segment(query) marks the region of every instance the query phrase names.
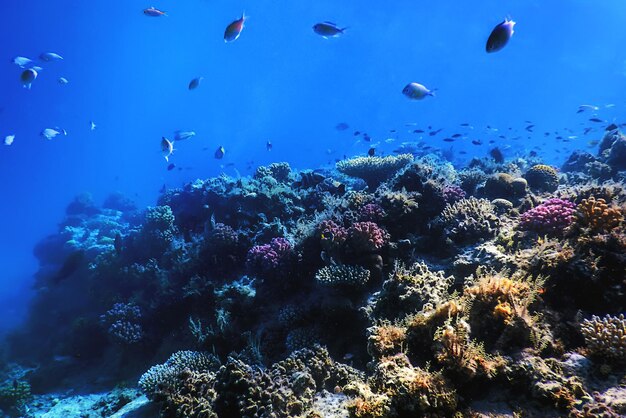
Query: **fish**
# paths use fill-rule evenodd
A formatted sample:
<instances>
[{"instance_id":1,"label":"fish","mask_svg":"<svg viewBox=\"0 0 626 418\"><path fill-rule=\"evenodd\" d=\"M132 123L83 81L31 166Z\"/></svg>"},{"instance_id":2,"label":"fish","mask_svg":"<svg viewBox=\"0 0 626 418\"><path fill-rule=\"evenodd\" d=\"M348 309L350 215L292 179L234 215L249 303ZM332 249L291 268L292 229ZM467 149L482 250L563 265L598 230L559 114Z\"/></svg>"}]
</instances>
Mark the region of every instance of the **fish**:
<instances>
[{"instance_id":1,"label":"fish","mask_svg":"<svg viewBox=\"0 0 626 418\"><path fill-rule=\"evenodd\" d=\"M450 136L453 138L458 138L462 136L462 134L457 133Z\"/></svg>"},{"instance_id":2,"label":"fish","mask_svg":"<svg viewBox=\"0 0 626 418\"><path fill-rule=\"evenodd\" d=\"M470 127L472 126L468 123L461 123L460 126L465 127Z\"/></svg>"},{"instance_id":3,"label":"fish","mask_svg":"<svg viewBox=\"0 0 626 418\"><path fill-rule=\"evenodd\" d=\"M243 12L242 17L230 23L226 28L224 34L224 42L228 43L237 40L241 34L243 30L245 21L248 17Z\"/></svg>"},{"instance_id":4,"label":"fish","mask_svg":"<svg viewBox=\"0 0 626 418\"><path fill-rule=\"evenodd\" d=\"M272 145L271 141L267 140L266 145L266 149L267 151L271 151L273 148L273 143Z\"/></svg>"},{"instance_id":5,"label":"fish","mask_svg":"<svg viewBox=\"0 0 626 418\"><path fill-rule=\"evenodd\" d=\"M314 187L321 183L325 180L325 176L319 173L306 170L308 171L301 171L300 173L301 179L293 183L293 187L300 188L306 189Z\"/></svg>"},{"instance_id":6,"label":"fish","mask_svg":"<svg viewBox=\"0 0 626 418\"><path fill-rule=\"evenodd\" d=\"M67 137L67 132L65 129L61 129L57 127L54 128L45 128L45 129L41 131L40 135L49 140L51 140L57 136L62 134Z\"/></svg>"},{"instance_id":7,"label":"fish","mask_svg":"<svg viewBox=\"0 0 626 418\"><path fill-rule=\"evenodd\" d=\"M97 125L92 121L90 121L90 130L93 131L97 128Z\"/></svg>"},{"instance_id":8,"label":"fish","mask_svg":"<svg viewBox=\"0 0 626 418\"><path fill-rule=\"evenodd\" d=\"M452 138L446 137L448 138L444 138L443 141L446 142L454 142L455 140L456 139Z\"/></svg>"},{"instance_id":9,"label":"fish","mask_svg":"<svg viewBox=\"0 0 626 418\"><path fill-rule=\"evenodd\" d=\"M345 30L349 28L346 27L340 28L333 22L326 21L319 23L315 24L312 28L315 33L321 36L326 39L336 37L343 35Z\"/></svg>"},{"instance_id":10,"label":"fish","mask_svg":"<svg viewBox=\"0 0 626 418\"><path fill-rule=\"evenodd\" d=\"M413 130L413 133L424 133L425 131L421 129L417 129Z\"/></svg>"},{"instance_id":11,"label":"fish","mask_svg":"<svg viewBox=\"0 0 626 418\"><path fill-rule=\"evenodd\" d=\"M343 122L336 124L335 129L338 131L343 131L348 129L349 127L350 126L346 123Z\"/></svg>"},{"instance_id":12,"label":"fish","mask_svg":"<svg viewBox=\"0 0 626 418\"><path fill-rule=\"evenodd\" d=\"M217 149L214 154L214 157L217 159L221 159L224 157L225 153L225 149L224 147L220 145Z\"/></svg>"},{"instance_id":13,"label":"fish","mask_svg":"<svg viewBox=\"0 0 626 418\"><path fill-rule=\"evenodd\" d=\"M123 242L121 234L119 232L117 233L116 234L114 240L114 248L118 256L121 255L123 247Z\"/></svg>"},{"instance_id":14,"label":"fish","mask_svg":"<svg viewBox=\"0 0 626 418\"><path fill-rule=\"evenodd\" d=\"M24 88L30 89L32 84L37 77L39 73L34 69L30 68L23 71L20 77L22 84Z\"/></svg>"},{"instance_id":15,"label":"fish","mask_svg":"<svg viewBox=\"0 0 626 418\"><path fill-rule=\"evenodd\" d=\"M590 128L585 128L584 133L584 135L587 135L591 130L592 132L593 128L588 127Z\"/></svg>"},{"instance_id":16,"label":"fish","mask_svg":"<svg viewBox=\"0 0 626 418\"><path fill-rule=\"evenodd\" d=\"M199 77L193 79L189 82L188 87L189 90L193 90L197 88L200 84L204 78L205 77Z\"/></svg>"},{"instance_id":17,"label":"fish","mask_svg":"<svg viewBox=\"0 0 626 418\"><path fill-rule=\"evenodd\" d=\"M68 84L69 82L67 78L63 77L59 77L57 80L59 84L64 85Z\"/></svg>"},{"instance_id":18,"label":"fish","mask_svg":"<svg viewBox=\"0 0 626 418\"><path fill-rule=\"evenodd\" d=\"M597 118L593 117L595 118L590 118L589 121L597 123L607 122L599 118Z\"/></svg>"},{"instance_id":19,"label":"fish","mask_svg":"<svg viewBox=\"0 0 626 418\"><path fill-rule=\"evenodd\" d=\"M189 139L195 136L197 136L196 135L195 131L182 131L179 130L175 131L174 141L181 141Z\"/></svg>"},{"instance_id":20,"label":"fish","mask_svg":"<svg viewBox=\"0 0 626 418\"><path fill-rule=\"evenodd\" d=\"M591 147L598 145L600 141L598 140L592 140L588 142L588 145Z\"/></svg>"},{"instance_id":21,"label":"fish","mask_svg":"<svg viewBox=\"0 0 626 418\"><path fill-rule=\"evenodd\" d=\"M429 136L434 136L436 135L444 129L442 128L439 129L434 131L429 132Z\"/></svg>"},{"instance_id":22,"label":"fish","mask_svg":"<svg viewBox=\"0 0 626 418\"><path fill-rule=\"evenodd\" d=\"M74 274L79 268L82 265L85 258L85 254L84 250L77 250L69 255L55 275L51 278L53 283L57 284L63 280L68 278Z\"/></svg>"},{"instance_id":23,"label":"fish","mask_svg":"<svg viewBox=\"0 0 626 418\"><path fill-rule=\"evenodd\" d=\"M175 150L174 149L173 144L170 140L165 137L162 137L161 144L161 150L162 154L166 161L167 162L169 162L169 158Z\"/></svg>"},{"instance_id":24,"label":"fish","mask_svg":"<svg viewBox=\"0 0 626 418\"><path fill-rule=\"evenodd\" d=\"M514 33L514 25L517 23L512 20L506 19L504 21L495 26L487 40L486 47L486 52L491 53L499 51L505 47L511 38Z\"/></svg>"},{"instance_id":25,"label":"fish","mask_svg":"<svg viewBox=\"0 0 626 418\"><path fill-rule=\"evenodd\" d=\"M529 125L525 127L525 130L529 132L533 132L533 127L534 129L535 125Z\"/></svg>"},{"instance_id":26,"label":"fish","mask_svg":"<svg viewBox=\"0 0 626 418\"><path fill-rule=\"evenodd\" d=\"M174 163L170 163L167 167L168 172L169 171L173 170L176 166Z\"/></svg>"},{"instance_id":27,"label":"fish","mask_svg":"<svg viewBox=\"0 0 626 418\"><path fill-rule=\"evenodd\" d=\"M376 148L373 147L369 148L368 152L367 153L369 157L370 155L370 157L375 155L375 149Z\"/></svg>"},{"instance_id":28,"label":"fish","mask_svg":"<svg viewBox=\"0 0 626 418\"><path fill-rule=\"evenodd\" d=\"M482 145L482 142L479 140L473 140L470 142L474 145Z\"/></svg>"},{"instance_id":29,"label":"fish","mask_svg":"<svg viewBox=\"0 0 626 418\"><path fill-rule=\"evenodd\" d=\"M154 6L151 7L143 10L143 14L150 17L156 17L167 16L166 12L163 11L155 8Z\"/></svg>"},{"instance_id":30,"label":"fish","mask_svg":"<svg viewBox=\"0 0 626 418\"><path fill-rule=\"evenodd\" d=\"M9 146L14 142L15 136L16 135L9 135L5 137L4 142L3 140L4 145Z\"/></svg>"},{"instance_id":31,"label":"fish","mask_svg":"<svg viewBox=\"0 0 626 418\"><path fill-rule=\"evenodd\" d=\"M598 111L599 109L599 107L598 106L590 105L580 105L578 108L577 113L581 113L588 110L594 111Z\"/></svg>"},{"instance_id":32,"label":"fish","mask_svg":"<svg viewBox=\"0 0 626 418\"><path fill-rule=\"evenodd\" d=\"M58 61L63 60L63 57L56 53L52 52L45 52L40 54L39 59L46 62Z\"/></svg>"},{"instance_id":33,"label":"fish","mask_svg":"<svg viewBox=\"0 0 626 418\"><path fill-rule=\"evenodd\" d=\"M416 100L420 100L428 96L435 96L434 91L437 89L430 90L423 85L415 82L411 82L404 87L402 91L403 94L410 99Z\"/></svg>"},{"instance_id":34,"label":"fish","mask_svg":"<svg viewBox=\"0 0 626 418\"><path fill-rule=\"evenodd\" d=\"M368 135L370 134L364 133L363 136L364 141L369 142L371 142L371 137Z\"/></svg>"},{"instance_id":35,"label":"fish","mask_svg":"<svg viewBox=\"0 0 626 418\"><path fill-rule=\"evenodd\" d=\"M22 68L32 68L34 61L28 58L20 56L16 56L12 61L13 63Z\"/></svg>"},{"instance_id":36,"label":"fish","mask_svg":"<svg viewBox=\"0 0 626 418\"><path fill-rule=\"evenodd\" d=\"M503 154L499 148L495 147L489 151L489 154L494 160L497 164L501 164L504 162L504 158Z\"/></svg>"},{"instance_id":37,"label":"fish","mask_svg":"<svg viewBox=\"0 0 626 418\"><path fill-rule=\"evenodd\" d=\"M393 143L395 140L395 138L387 138L386 140L385 138L385 143Z\"/></svg>"}]
</instances>

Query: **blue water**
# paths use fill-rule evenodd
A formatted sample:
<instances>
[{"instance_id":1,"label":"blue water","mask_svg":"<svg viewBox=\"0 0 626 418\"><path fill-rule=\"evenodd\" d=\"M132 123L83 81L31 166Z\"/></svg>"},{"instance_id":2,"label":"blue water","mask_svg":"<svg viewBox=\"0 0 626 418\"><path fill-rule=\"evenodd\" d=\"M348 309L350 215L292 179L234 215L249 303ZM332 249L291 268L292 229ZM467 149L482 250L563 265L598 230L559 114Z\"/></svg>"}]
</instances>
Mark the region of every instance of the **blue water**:
<instances>
[{"instance_id":1,"label":"blue water","mask_svg":"<svg viewBox=\"0 0 626 418\"><path fill-rule=\"evenodd\" d=\"M617 105L600 111L600 118L610 121L623 117L626 86L626 6L619 0L590 0L442 2L287 1L283 0L231 1L203 0L139 2L135 1L31 1L26 3L5 0L0 3L0 136L17 135L13 146L0 145L0 266L0 329L15 325L24 313L36 264L31 250L38 240L55 231L68 203L78 193L88 191L99 204L111 191L122 191L142 206L155 204L160 188L219 174L246 175L257 165L286 160L294 167L305 168L334 163L334 159L366 152L370 145L353 137L354 129L371 134L379 152L392 152L402 141L419 140L405 124L416 123L419 128L445 129L439 135L422 139L446 150L452 145L458 164L490 150L486 140L494 137L507 156L537 146L544 161L559 165L572 149L583 148L600 133L583 136L589 114L576 115L578 104ZM64 61L41 64L44 69L29 91L18 81L22 70L10 61L18 55L34 59L45 50L61 54ZM508 16L517 22L511 43L499 53L485 54L485 42L492 28ZM198 136L178 145L171 160L178 168L170 172L159 148L160 139L178 129L196 131ZM411 102L400 91L412 80L437 89L437 97ZM337 39L323 39L311 31L314 23L329 20L350 28ZM244 12L249 16L240 39L227 45L222 39L225 26ZM443 137L461 131L458 124L466 122L475 126L467 138L450 144L442 142ZM42 129L57 126L69 132L48 142L38 134ZM544 130L579 137L565 144L543 135ZM168 17L149 18L141 10L153 5L168 12ZM217 145L224 145L227 154L221 162L212 157ZM191 78L205 77L197 91L186 89ZM525 119L537 126L528 139ZM351 125L347 131L334 130L339 121ZM484 140L484 147L470 145L473 138ZM264 149L267 139L274 143L271 153ZM56 82L61 75L70 81L66 86ZM498 128L498 132L485 130L486 125ZM89 130L92 119L98 128Z\"/></svg>"}]
</instances>

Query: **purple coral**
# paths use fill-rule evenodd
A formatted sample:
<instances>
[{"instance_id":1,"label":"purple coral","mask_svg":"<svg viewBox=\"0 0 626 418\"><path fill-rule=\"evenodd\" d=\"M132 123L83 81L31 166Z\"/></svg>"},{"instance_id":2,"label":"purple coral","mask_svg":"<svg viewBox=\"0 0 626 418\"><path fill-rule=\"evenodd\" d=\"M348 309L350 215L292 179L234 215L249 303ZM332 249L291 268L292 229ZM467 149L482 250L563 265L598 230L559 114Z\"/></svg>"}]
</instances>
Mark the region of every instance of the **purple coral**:
<instances>
[{"instance_id":1,"label":"purple coral","mask_svg":"<svg viewBox=\"0 0 626 418\"><path fill-rule=\"evenodd\" d=\"M360 212L360 220L365 221L376 222L381 220L385 217L386 213L381 206L375 203L370 203L365 205L364 205Z\"/></svg>"},{"instance_id":2,"label":"purple coral","mask_svg":"<svg viewBox=\"0 0 626 418\"><path fill-rule=\"evenodd\" d=\"M250 270L255 271L259 270L263 272L274 270L285 265L291 257L293 253L293 248L291 243L285 238L280 237L278 238L273 238L269 244L258 245L253 247L248 251L247 260L247 265Z\"/></svg>"},{"instance_id":3,"label":"purple coral","mask_svg":"<svg viewBox=\"0 0 626 418\"><path fill-rule=\"evenodd\" d=\"M355 222L348 230L348 244L353 251L358 252L369 252L379 250L385 246L389 238L389 236L386 231L373 222Z\"/></svg>"},{"instance_id":4,"label":"purple coral","mask_svg":"<svg viewBox=\"0 0 626 418\"><path fill-rule=\"evenodd\" d=\"M446 204L452 204L466 197L466 193L461 187L454 185L448 185L443 188L443 197Z\"/></svg>"},{"instance_id":5,"label":"purple coral","mask_svg":"<svg viewBox=\"0 0 626 418\"><path fill-rule=\"evenodd\" d=\"M213 228L207 234L207 242L211 248L224 249L235 247L238 245L239 237L236 231L231 227L222 223L216 223Z\"/></svg>"},{"instance_id":6,"label":"purple coral","mask_svg":"<svg viewBox=\"0 0 626 418\"><path fill-rule=\"evenodd\" d=\"M137 321L142 317L141 312L138 306L132 303L125 304L123 303L115 303L111 309L104 314L100 316L100 321L104 326L108 327L108 332L111 337L120 342L127 344L132 344L140 341L143 337L143 331L141 326Z\"/></svg>"},{"instance_id":7,"label":"purple coral","mask_svg":"<svg viewBox=\"0 0 626 418\"><path fill-rule=\"evenodd\" d=\"M558 234L565 228L572 224L574 218L575 204L567 200L557 198L553 198L546 201L540 205L528 211L521 215L519 227L523 230L529 230L541 233L547 233Z\"/></svg>"}]
</instances>

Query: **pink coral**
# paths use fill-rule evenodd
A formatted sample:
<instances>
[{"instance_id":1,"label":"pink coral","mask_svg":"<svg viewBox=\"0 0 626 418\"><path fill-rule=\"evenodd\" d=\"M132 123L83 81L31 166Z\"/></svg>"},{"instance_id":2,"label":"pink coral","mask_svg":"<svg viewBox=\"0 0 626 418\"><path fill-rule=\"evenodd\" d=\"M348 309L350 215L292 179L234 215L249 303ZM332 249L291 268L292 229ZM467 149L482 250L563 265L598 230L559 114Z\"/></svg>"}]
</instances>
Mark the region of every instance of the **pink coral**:
<instances>
[{"instance_id":1,"label":"pink coral","mask_svg":"<svg viewBox=\"0 0 626 418\"><path fill-rule=\"evenodd\" d=\"M575 205L571 202L567 200L557 198L553 198L546 201L540 205L528 211L521 215L519 227L524 230L530 230L541 233L558 234L565 228L572 224L574 219Z\"/></svg>"},{"instance_id":2,"label":"pink coral","mask_svg":"<svg viewBox=\"0 0 626 418\"><path fill-rule=\"evenodd\" d=\"M343 227L331 220L323 220L319 225L317 229L318 233L323 245L327 247L333 247L341 245L344 243L347 237L347 230Z\"/></svg>"},{"instance_id":3,"label":"pink coral","mask_svg":"<svg viewBox=\"0 0 626 418\"><path fill-rule=\"evenodd\" d=\"M445 203L452 204L466 197L465 191L458 186L454 185L448 185L443 188L443 195Z\"/></svg>"},{"instance_id":4,"label":"pink coral","mask_svg":"<svg viewBox=\"0 0 626 418\"><path fill-rule=\"evenodd\" d=\"M247 267L253 271L258 271L267 272L278 268L284 265L290 258L293 252L293 248L290 242L284 238L273 238L269 244L258 245L251 248L248 253L247 258Z\"/></svg>"},{"instance_id":5,"label":"pink coral","mask_svg":"<svg viewBox=\"0 0 626 418\"><path fill-rule=\"evenodd\" d=\"M389 236L386 231L373 222L355 222L348 230L348 244L353 251L358 252L369 252L379 250L385 246L389 238Z\"/></svg>"},{"instance_id":6,"label":"pink coral","mask_svg":"<svg viewBox=\"0 0 626 418\"><path fill-rule=\"evenodd\" d=\"M363 206L360 212L360 220L365 221L369 221L374 222L382 220L386 214L382 207L375 203L370 203Z\"/></svg>"}]
</instances>

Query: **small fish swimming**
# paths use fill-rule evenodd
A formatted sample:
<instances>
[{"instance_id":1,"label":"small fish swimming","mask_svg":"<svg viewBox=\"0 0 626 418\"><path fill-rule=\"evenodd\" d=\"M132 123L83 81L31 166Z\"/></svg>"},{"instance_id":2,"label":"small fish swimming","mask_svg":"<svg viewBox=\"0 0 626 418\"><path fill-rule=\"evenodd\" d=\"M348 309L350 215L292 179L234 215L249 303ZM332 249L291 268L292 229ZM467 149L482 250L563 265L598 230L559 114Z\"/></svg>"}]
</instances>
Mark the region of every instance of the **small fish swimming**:
<instances>
[{"instance_id":1,"label":"small fish swimming","mask_svg":"<svg viewBox=\"0 0 626 418\"><path fill-rule=\"evenodd\" d=\"M90 121L90 130L93 131L97 128L97 125L92 121Z\"/></svg>"},{"instance_id":2,"label":"small fish swimming","mask_svg":"<svg viewBox=\"0 0 626 418\"><path fill-rule=\"evenodd\" d=\"M272 151L273 147L273 143L272 145L271 141L267 140L266 145L266 150L268 151Z\"/></svg>"},{"instance_id":3,"label":"small fish swimming","mask_svg":"<svg viewBox=\"0 0 626 418\"><path fill-rule=\"evenodd\" d=\"M533 127L534 129L535 125L529 125L525 127L525 130L529 132L533 132Z\"/></svg>"},{"instance_id":4,"label":"small fish swimming","mask_svg":"<svg viewBox=\"0 0 626 418\"><path fill-rule=\"evenodd\" d=\"M169 171L173 170L176 166L175 164L171 163L167 166L167 170Z\"/></svg>"},{"instance_id":5,"label":"small fish swimming","mask_svg":"<svg viewBox=\"0 0 626 418\"><path fill-rule=\"evenodd\" d=\"M153 6L149 8L143 10L144 15L152 17L156 17L167 16L167 15L164 11L157 9Z\"/></svg>"},{"instance_id":6,"label":"small fish swimming","mask_svg":"<svg viewBox=\"0 0 626 418\"><path fill-rule=\"evenodd\" d=\"M369 134L365 133L363 135L363 140L367 142L371 142L371 138Z\"/></svg>"},{"instance_id":7,"label":"small fish swimming","mask_svg":"<svg viewBox=\"0 0 626 418\"><path fill-rule=\"evenodd\" d=\"M375 155L375 149L376 148L373 147L369 148L368 153L367 151L368 156L370 156L371 157Z\"/></svg>"},{"instance_id":8,"label":"small fish swimming","mask_svg":"<svg viewBox=\"0 0 626 418\"><path fill-rule=\"evenodd\" d=\"M450 136L453 138L458 138L462 136L462 134L456 133Z\"/></svg>"},{"instance_id":9,"label":"small fish swimming","mask_svg":"<svg viewBox=\"0 0 626 418\"><path fill-rule=\"evenodd\" d=\"M454 142L455 140L454 138L446 137L448 138L444 138L443 141L446 142Z\"/></svg>"},{"instance_id":10,"label":"small fish swimming","mask_svg":"<svg viewBox=\"0 0 626 418\"><path fill-rule=\"evenodd\" d=\"M247 18L243 12L242 17L230 23L226 28L224 34L224 42L228 43L237 40L241 34L244 28L244 25Z\"/></svg>"},{"instance_id":11,"label":"small fish swimming","mask_svg":"<svg viewBox=\"0 0 626 418\"><path fill-rule=\"evenodd\" d=\"M22 68L31 68L34 63L34 61L28 58L20 56L16 56L12 61L13 63Z\"/></svg>"},{"instance_id":12,"label":"small fish swimming","mask_svg":"<svg viewBox=\"0 0 626 418\"><path fill-rule=\"evenodd\" d=\"M224 157L225 153L225 149L224 147L220 145L217 149L214 154L214 157L217 159L221 159Z\"/></svg>"},{"instance_id":13,"label":"small fish swimming","mask_svg":"<svg viewBox=\"0 0 626 418\"><path fill-rule=\"evenodd\" d=\"M505 19L504 21L494 27L487 41L486 46L486 52L489 53L497 52L505 47L511 38L514 33L513 27L517 23L509 19Z\"/></svg>"},{"instance_id":14,"label":"small fish swimming","mask_svg":"<svg viewBox=\"0 0 626 418\"><path fill-rule=\"evenodd\" d=\"M470 142L474 145L482 145L482 142L479 140L473 140Z\"/></svg>"},{"instance_id":15,"label":"small fish swimming","mask_svg":"<svg viewBox=\"0 0 626 418\"><path fill-rule=\"evenodd\" d=\"M197 88L200 84L204 78L205 77L197 77L199 78L195 78L189 82L188 88L189 90L193 90Z\"/></svg>"},{"instance_id":16,"label":"small fish swimming","mask_svg":"<svg viewBox=\"0 0 626 418\"><path fill-rule=\"evenodd\" d=\"M594 111L598 111L599 109L599 107L598 106L590 105L580 105L578 108L577 113L581 113L588 110Z\"/></svg>"},{"instance_id":17,"label":"small fish swimming","mask_svg":"<svg viewBox=\"0 0 626 418\"><path fill-rule=\"evenodd\" d=\"M442 128L439 129L434 131L429 132L429 136L434 136L436 135L444 129Z\"/></svg>"},{"instance_id":18,"label":"small fish swimming","mask_svg":"<svg viewBox=\"0 0 626 418\"><path fill-rule=\"evenodd\" d=\"M313 26L313 31L317 34L321 36L326 39L334 37L338 37L343 34L348 27L340 28L333 22L326 21L324 22L318 23Z\"/></svg>"},{"instance_id":19,"label":"small fish swimming","mask_svg":"<svg viewBox=\"0 0 626 418\"><path fill-rule=\"evenodd\" d=\"M30 68L23 71L20 77L22 84L24 88L30 89L32 84L37 77L39 73L34 69Z\"/></svg>"},{"instance_id":20,"label":"small fish swimming","mask_svg":"<svg viewBox=\"0 0 626 418\"><path fill-rule=\"evenodd\" d=\"M62 134L67 137L67 132L65 129L61 129L57 127L53 128L47 128L41 131L40 135L48 140L51 140L57 136Z\"/></svg>"},{"instance_id":21,"label":"small fish swimming","mask_svg":"<svg viewBox=\"0 0 626 418\"><path fill-rule=\"evenodd\" d=\"M495 147L489 151L489 154L494 160L497 164L501 164L504 162L504 158L503 154L499 148Z\"/></svg>"},{"instance_id":22,"label":"small fish swimming","mask_svg":"<svg viewBox=\"0 0 626 418\"><path fill-rule=\"evenodd\" d=\"M416 100L420 100L428 96L435 96L434 91L436 89L430 90L421 84L414 82L408 84L403 88L402 93L410 99Z\"/></svg>"},{"instance_id":23,"label":"small fish swimming","mask_svg":"<svg viewBox=\"0 0 626 418\"><path fill-rule=\"evenodd\" d=\"M9 146L14 142L15 136L16 135L9 135L5 137L4 142L3 140L4 145Z\"/></svg>"},{"instance_id":24,"label":"small fish swimming","mask_svg":"<svg viewBox=\"0 0 626 418\"><path fill-rule=\"evenodd\" d=\"M352 134L355 136L358 136L362 133L360 131L356 131Z\"/></svg>"},{"instance_id":25,"label":"small fish swimming","mask_svg":"<svg viewBox=\"0 0 626 418\"><path fill-rule=\"evenodd\" d=\"M590 118L589 121L597 123L605 122L607 122L599 118L597 118L593 117L595 118Z\"/></svg>"},{"instance_id":26,"label":"small fish swimming","mask_svg":"<svg viewBox=\"0 0 626 418\"><path fill-rule=\"evenodd\" d=\"M167 137L162 137L161 144L161 150L162 154L166 161L167 162L169 162L169 158L172 154L175 151L173 146L173 142L166 138Z\"/></svg>"},{"instance_id":27,"label":"small fish swimming","mask_svg":"<svg viewBox=\"0 0 626 418\"><path fill-rule=\"evenodd\" d=\"M177 130L176 132L175 130L175 135L174 139L176 142L186 140L196 136L196 135L195 131L183 131Z\"/></svg>"},{"instance_id":28,"label":"small fish swimming","mask_svg":"<svg viewBox=\"0 0 626 418\"><path fill-rule=\"evenodd\" d=\"M63 57L56 53L52 52L47 52L40 54L39 58L43 61L47 62L58 61L63 60Z\"/></svg>"},{"instance_id":29,"label":"small fish swimming","mask_svg":"<svg viewBox=\"0 0 626 418\"><path fill-rule=\"evenodd\" d=\"M59 77L57 80L59 84L64 85L68 84L69 82L67 78L63 77Z\"/></svg>"},{"instance_id":30,"label":"small fish swimming","mask_svg":"<svg viewBox=\"0 0 626 418\"><path fill-rule=\"evenodd\" d=\"M341 131L347 130L349 127L349 125L347 123L341 122L342 123L338 123L335 127L336 130Z\"/></svg>"}]
</instances>

